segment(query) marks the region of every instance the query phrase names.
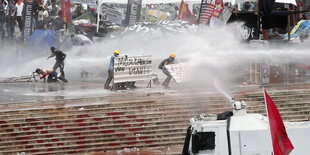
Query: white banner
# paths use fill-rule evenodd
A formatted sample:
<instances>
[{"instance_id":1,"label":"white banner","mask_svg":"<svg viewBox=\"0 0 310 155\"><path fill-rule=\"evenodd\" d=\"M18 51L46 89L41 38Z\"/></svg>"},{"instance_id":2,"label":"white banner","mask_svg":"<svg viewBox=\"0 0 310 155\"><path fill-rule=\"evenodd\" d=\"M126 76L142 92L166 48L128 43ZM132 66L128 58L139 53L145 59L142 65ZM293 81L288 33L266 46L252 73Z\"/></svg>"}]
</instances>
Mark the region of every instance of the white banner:
<instances>
[{"instance_id":1,"label":"white banner","mask_svg":"<svg viewBox=\"0 0 310 155\"><path fill-rule=\"evenodd\" d=\"M114 58L114 83L130 82L135 81L144 81L151 80L153 76L152 71L152 57L150 56L119 56Z\"/></svg>"},{"instance_id":2,"label":"white banner","mask_svg":"<svg viewBox=\"0 0 310 155\"><path fill-rule=\"evenodd\" d=\"M211 17L210 22L210 27L215 28L222 28L226 26L225 24L226 23L221 20L217 18Z\"/></svg>"},{"instance_id":3,"label":"white banner","mask_svg":"<svg viewBox=\"0 0 310 155\"><path fill-rule=\"evenodd\" d=\"M225 6L223 12L223 21L226 23L228 21L232 14L232 8Z\"/></svg>"},{"instance_id":4,"label":"white banner","mask_svg":"<svg viewBox=\"0 0 310 155\"><path fill-rule=\"evenodd\" d=\"M228 2L229 3L230 1L231 5L239 4L237 3L251 2L257 2L257 0L223 0L224 3Z\"/></svg>"},{"instance_id":5,"label":"white banner","mask_svg":"<svg viewBox=\"0 0 310 155\"><path fill-rule=\"evenodd\" d=\"M276 3L285 3L292 4L296 6L297 4L296 5L296 0L275 0Z\"/></svg>"},{"instance_id":6,"label":"white banner","mask_svg":"<svg viewBox=\"0 0 310 155\"><path fill-rule=\"evenodd\" d=\"M70 0L71 4L74 3L83 4L96 5L96 0Z\"/></svg>"},{"instance_id":7,"label":"white banner","mask_svg":"<svg viewBox=\"0 0 310 155\"><path fill-rule=\"evenodd\" d=\"M102 20L110 21L115 23L116 24L121 25L122 23L122 13L120 12L116 9L111 6L108 5L104 3L101 6L101 15L103 16Z\"/></svg>"},{"instance_id":8,"label":"white banner","mask_svg":"<svg viewBox=\"0 0 310 155\"><path fill-rule=\"evenodd\" d=\"M177 63L179 64L174 64L166 65L165 67L169 72L173 78L174 78L177 83L181 83L186 82L189 80L189 69L190 65L187 63Z\"/></svg>"}]
</instances>

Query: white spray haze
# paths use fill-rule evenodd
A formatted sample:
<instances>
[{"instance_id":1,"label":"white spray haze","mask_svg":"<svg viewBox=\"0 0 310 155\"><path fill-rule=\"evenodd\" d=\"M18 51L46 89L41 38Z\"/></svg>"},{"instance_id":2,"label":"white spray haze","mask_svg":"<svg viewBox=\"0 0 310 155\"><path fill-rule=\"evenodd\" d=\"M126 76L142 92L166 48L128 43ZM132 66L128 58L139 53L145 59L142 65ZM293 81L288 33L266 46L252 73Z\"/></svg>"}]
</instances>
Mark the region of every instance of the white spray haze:
<instances>
[{"instance_id":1,"label":"white spray haze","mask_svg":"<svg viewBox=\"0 0 310 155\"><path fill-rule=\"evenodd\" d=\"M164 59L168 57L170 52L175 52L179 62L189 61L194 63L195 65L190 74L193 87L207 87L216 85L228 99L230 96L226 90L233 84L235 79L243 75L248 68L249 60L255 57L267 57L272 63L297 62L308 62L310 55L309 48L301 47L295 47L280 45L273 48L256 48L254 49L247 45L240 43L233 32L234 26L221 29L208 29L194 33L188 33L170 34L160 38L147 38L137 34L130 35L119 39L104 40L96 43L85 48L81 47L77 47L68 51L63 51L68 54L65 63L65 70L67 79L79 79L80 72L84 70L91 72L93 76L99 77L105 80L105 76L108 66L108 61L114 50L120 50L121 54L132 55L153 55L153 72L157 73L161 79L165 77L158 68L158 64ZM29 53L22 51L24 56L18 61L17 47L10 47L4 51L1 48L1 59L0 68L2 72L1 77L21 76L26 75L32 72L37 68L52 68L55 62L54 58L47 60L46 59L51 53L48 51L33 51ZM36 52L42 52L38 58Z\"/></svg>"}]
</instances>

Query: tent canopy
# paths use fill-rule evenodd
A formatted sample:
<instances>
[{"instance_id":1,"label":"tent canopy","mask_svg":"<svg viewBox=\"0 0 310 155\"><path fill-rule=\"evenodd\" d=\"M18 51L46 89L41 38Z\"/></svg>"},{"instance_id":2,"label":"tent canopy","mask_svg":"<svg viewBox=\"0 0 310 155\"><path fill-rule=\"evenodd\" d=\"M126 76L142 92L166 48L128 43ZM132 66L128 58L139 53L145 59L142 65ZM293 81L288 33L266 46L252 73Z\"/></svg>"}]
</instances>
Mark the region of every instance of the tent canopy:
<instances>
[{"instance_id":1,"label":"tent canopy","mask_svg":"<svg viewBox=\"0 0 310 155\"><path fill-rule=\"evenodd\" d=\"M276 3L285 3L292 4L296 6L297 4L296 5L296 0L275 0Z\"/></svg>"},{"instance_id":2,"label":"tent canopy","mask_svg":"<svg viewBox=\"0 0 310 155\"><path fill-rule=\"evenodd\" d=\"M142 3L145 4L153 4L168 3L176 3L174 2L178 3L177 2L181 3L182 0L142 0ZM129 1L127 0L101 0L101 3L107 2L116 3L126 3ZM186 2L199 2L200 4L201 0L183 0Z\"/></svg>"},{"instance_id":3,"label":"tent canopy","mask_svg":"<svg viewBox=\"0 0 310 155\"><path fill-rule=\"evenodd\" d=\"M228 2L232 4L233 5L240 3L247 2L255 2L258 0L223 0L224 3Z\"/></svg>"},{"instance_id":4,"label":"tent canopy","mask_svg":"<svg viewBox=\"0 0 310 155\"><path fill-rule=\"evenodd\" d=\"M55 32L54 30L39 30L39 29L34 31L27 41L29 47L30 47L34 49L48 49L53 46L56 47ZM38 50L33 50L36 51Z\"/></svg>"},{"instance_id":5,"label":"tent canopy","mask_svg":"<svg viewBox=\"0 0 310 155\"><path fill-rule=\"evenodd\" d=\"M142 3L145 4L151 4L168 3L173 3L177 2L181 3L182 0L142 0ZM255 2L258 0L223 0L223 2L231 2L233 5L236 4L244 2ZM129 1L127 0L101 0L101 3L107 2L116 3L126 3ZM296 5L296 0L275 0L275 2L280 3L287 3L291 4ZM200 0L183 0L186 2L196 2L200 3L202 1Z\"/></svg>"}]
</instances>

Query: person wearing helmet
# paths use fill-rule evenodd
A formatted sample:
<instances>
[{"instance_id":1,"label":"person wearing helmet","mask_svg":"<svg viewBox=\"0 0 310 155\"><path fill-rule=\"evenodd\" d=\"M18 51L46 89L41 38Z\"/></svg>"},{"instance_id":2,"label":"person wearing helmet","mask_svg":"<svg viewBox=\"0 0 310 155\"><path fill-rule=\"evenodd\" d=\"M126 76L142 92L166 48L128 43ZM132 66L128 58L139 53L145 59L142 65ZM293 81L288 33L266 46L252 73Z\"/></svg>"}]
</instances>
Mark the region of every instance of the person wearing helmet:
<instances>
[{"instance_id":1,"label":"person wearing helmet","mask_svg":"<svg viewBox=\"0 0 310 155\"><path fill-rule=\"evenodd\" d=\"M56 62L53 68L53 69L55 72L57 68L60 68L61 76L65 78L64 67L64 61L66 57L66 54L61 51L56 49L55 47L51 47L51 49L52 55L47 58L48 59L54 57L55 57Z\"/></svg>"},{"instance_id":2,"label":"person wearing helmet","mask_svg":"<svg viewBox=\"0 0 310 155\"><path fill-rule=\"evenodd\" d=\"M167 77L163 83L162 84L165 88L169 88L169 84L172 77L171 75L165 67L165 65L173 64L175 63L175 59L176 57L175 53L171 53L168 58L163 60L159 65L159 70L160 68Z\"/></svg>"},{"instance_id":3,"label":"person wearing helmet","mask_svg":"<svg viewBox=\"0 0 310 155\"><path fill-rule=\"evenodd\" d=\"M35 70L36 73L42 76L40 76L40 79L44 79L44 82L57 82L58 80L59 79L64 82L68 82L67 81L64 77L60 76L58 78L58 73L55 71L51 69L39 69L39 68ZM48 76L48 77L46 81L46 76Z\"/></svg>"},{"instance_id":4,"label":"person wearing helmet","mask_svg":"<svg viewBox=\"0 0 310 155\"><path fill-rule=\"evenodd\" d=\"M113 56L111 56L110 61L110 63L108 69L108 77L105 83L104 87L105 89L109 89L110 87L109 85L112 80L114 76L114 58L119 56L120 52L119 50L115 50Z\"/></svg>"}]
</instances>

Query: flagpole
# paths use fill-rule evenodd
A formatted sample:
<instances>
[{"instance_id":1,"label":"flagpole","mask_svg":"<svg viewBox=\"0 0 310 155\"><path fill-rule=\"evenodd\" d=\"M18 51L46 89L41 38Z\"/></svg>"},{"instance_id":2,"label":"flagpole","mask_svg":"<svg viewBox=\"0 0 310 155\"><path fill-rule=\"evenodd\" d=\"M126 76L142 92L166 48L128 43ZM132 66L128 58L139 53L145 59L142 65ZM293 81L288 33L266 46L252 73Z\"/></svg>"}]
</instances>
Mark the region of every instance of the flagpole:
<instances>
[{"instance_id":1,"label":"flagpole","mask_svg":"<svg viewBox=\"0 0 310 155\"><path fill-rule=\"evenodd\" d=\"M257 24L259 33L258 34L258 40L261 41L261 37L262 33L261 35L262 31L262 21L260 11L260 6L259 8L260 4L259 0L257 0L257 8L256 6L257 11L257 15L258 19L257 17L258 22L257 20L258 23Z\"/></svg>"},{"instance_id":2,"label":"flagpole","mask_svg":"<svg viewBox=\"0 0 310 155\"><path fill-rule=\"evenodd\" d=\"M264 87L263 90L264 94L265 108L268 120L269 123L269 117L268 112L267 108L268 110L267 106L266 93L266 91Z\"/></svg>"},{"instance_id":3,"label":"flagpole","mask_svg":"<svg viewBox=\"0 0 310 155\"><path fill-rule=\"evenodd\" d=\"M157 22L160 21L160 4L158 4L157 10L157 14L158 18L157 16Z\"/></svg>"},{"instance_id":4,"label":"flagpole","mask_svg":"<svg viewBox=\"0 0 310 155\"><path fill-rule=\"evenodd\" d=\"M201 0L200 8L198 17L197 21L197 25L201 24L200 23L200 18L202 5L203 0Z\"/></svg>"},{"instance_id":5,"label":"flagpole","mask_svg":"<svg viewBox=\"0 0 310 155\"><path fill-rule=\"evenodd\" d=\"M271 145L273 145L273 142L271 134L272 134L270 128L270 124L268 110L266 97L266 93L267 93L264 87L263 86L264 96L265 104L265 108L267 116L268 123L269 125L268 126L269 134L270 132ZM272 155L274 154L273 146L271 146L272 150Z\"/></svg>"},{"instance_id":6,"label":"flagpole","mask_svg":"<svg viewBox=\"0 0 310 155\"><path fill-rule=\"evenodd\" d=\"M97 30L96 30L98 34L99 28L100 14L101 10L101 0L98 0L97 11Z\"/></svg>"}]
</instances>

